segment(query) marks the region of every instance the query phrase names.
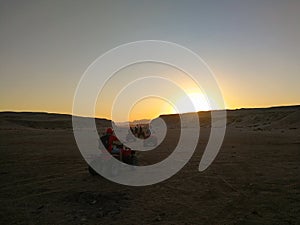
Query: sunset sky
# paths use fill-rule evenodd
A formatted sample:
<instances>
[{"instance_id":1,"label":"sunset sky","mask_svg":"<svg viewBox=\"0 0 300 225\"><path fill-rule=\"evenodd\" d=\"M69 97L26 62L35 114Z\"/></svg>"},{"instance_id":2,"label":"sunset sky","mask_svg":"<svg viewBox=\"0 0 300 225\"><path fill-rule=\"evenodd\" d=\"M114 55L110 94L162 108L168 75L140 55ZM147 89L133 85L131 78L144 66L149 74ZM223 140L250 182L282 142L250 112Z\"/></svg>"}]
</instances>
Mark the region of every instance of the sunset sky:
<instances>
[{"instance_id":1,"label":"sunset sky","mask_svg":"<svg viewBox=\"0 0 300 225\"><path fill-rule=\"evenodd\" d=\"M0 111L41 111L71 114L74 94L78 83L85 70L96 59L107 51L119 45L140 40L161 40L177 43L190 49L199 55L211 68L222 92L227 108L263 107L300 104L300 12L300 1L279 0L251 1L227 0L221 1L75 1L0 1L0 28L1 32L0 45ZM161 98L149 98L135 104L129 114L129 120L154 117L162 113L175 113L171 105ZM193 84L180 76L179 72L171 68L152 65L157 74L163 74L170 79L178 81L194 99L201 98L202 94L193 92ZM122 86L123 81L132 75L138 77L140 69L134 66L119 72L117 79L112 79L103 92L104 96L113 96ZM97 117L111 118L111 97L101 101L100 94L96 112ZM128 116L118 111L115 120L125 120ZM201 100L197 109L207 110L207 106ZM135 92L142 92L146 88L142 85L134 88ZM127 100L135 93L128 93Z\"/></svg>"}]
</instances>

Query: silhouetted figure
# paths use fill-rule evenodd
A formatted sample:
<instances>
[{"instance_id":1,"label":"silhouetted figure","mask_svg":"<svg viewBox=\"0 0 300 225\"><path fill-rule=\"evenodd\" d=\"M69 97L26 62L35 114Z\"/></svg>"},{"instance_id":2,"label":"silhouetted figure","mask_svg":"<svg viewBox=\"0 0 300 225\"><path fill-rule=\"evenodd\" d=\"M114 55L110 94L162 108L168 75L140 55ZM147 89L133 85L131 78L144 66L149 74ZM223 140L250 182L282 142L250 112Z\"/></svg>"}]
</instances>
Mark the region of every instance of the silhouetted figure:
<instances>
[{"instance_id":1,"label":"silhouetted figure","mask_svg":"<svg viewBox=\"0 0 300 225\"><path fill-rule=\"evenodd\" d=\"M143 128L140 124L138 135L139 138L143 138L144 134L143 133Z\"/></svg>"},{"instance_id":2,"label":"silhouetted figure","mask_svg":"<svg viewBox=\"0 0 300 225\"><path fill-rule=\"evenodd\" d=\"M138 126L136 124L134 131L134 135L137 136L138 132Z\"/></svg>"}]
</instances>

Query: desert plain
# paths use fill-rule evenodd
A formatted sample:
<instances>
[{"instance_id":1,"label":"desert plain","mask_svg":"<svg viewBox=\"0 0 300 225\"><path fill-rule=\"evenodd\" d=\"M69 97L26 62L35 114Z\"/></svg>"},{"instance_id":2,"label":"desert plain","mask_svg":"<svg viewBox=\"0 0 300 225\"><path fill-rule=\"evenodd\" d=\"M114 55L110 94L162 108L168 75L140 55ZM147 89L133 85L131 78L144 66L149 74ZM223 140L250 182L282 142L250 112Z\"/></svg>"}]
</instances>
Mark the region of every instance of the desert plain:
<instances>
[{"instance_id":1,"label":"desert plain","mask_svg":"<svg viewBox=\"0 0 300 225\"><path fill-rule=\"evenodd\" d=\"M199 112L201 129L199 142L191 159L181 171L163 182L143 187L134 187L117 184L99 176L93 176L88 173L87 165L75 142L70 115L22 112L0 112L0 224L203 224L207 225L232 224L274 224L287 225L300 223L300 106L291 106L260 109L227 110L227 129L223 144L218 155L209 168L202 172L197 170L210 133L210 112ZM167 157L175 147L180 133L180 125L175 115L161 116L168 126L166 138L156 149L148 152L136 152L141 166L155 163ZM108 120L97 119L97 125L104 129L112 123Z\"/></svg>"}]
</instances>

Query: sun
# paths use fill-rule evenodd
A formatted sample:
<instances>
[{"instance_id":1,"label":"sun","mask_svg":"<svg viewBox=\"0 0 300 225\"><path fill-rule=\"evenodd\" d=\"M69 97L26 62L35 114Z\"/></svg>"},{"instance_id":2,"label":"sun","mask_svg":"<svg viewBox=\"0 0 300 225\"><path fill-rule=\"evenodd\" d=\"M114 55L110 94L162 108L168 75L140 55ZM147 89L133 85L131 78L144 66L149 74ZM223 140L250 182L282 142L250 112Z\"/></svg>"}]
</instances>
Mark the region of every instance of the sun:
<instances>
[{"instance_id":1,"label":"sun","mask_svg":"<svg viewBox=\"0 0 300 225\"><path fill-rule=\"evenodd\" d=\"M197 112L200 111L206 111L210 109L210 107L204 94L197 92L191 92L193 93L188 93L188 96L194 105L195 109Z\"/></svg>"},{"instance_id":2,"label":"sun","mask_svg":"<svg viewBox=\"0 0 300 225\"><path fill-rule=\"evenodd\" d=\"M210 110L210 107L208 102L204 94L200 92L187 92L186 95L179 97L175 104L176 110L174 107L172 113L186 113L191 112L206 111Z\"/></svg>"}]
</instances>

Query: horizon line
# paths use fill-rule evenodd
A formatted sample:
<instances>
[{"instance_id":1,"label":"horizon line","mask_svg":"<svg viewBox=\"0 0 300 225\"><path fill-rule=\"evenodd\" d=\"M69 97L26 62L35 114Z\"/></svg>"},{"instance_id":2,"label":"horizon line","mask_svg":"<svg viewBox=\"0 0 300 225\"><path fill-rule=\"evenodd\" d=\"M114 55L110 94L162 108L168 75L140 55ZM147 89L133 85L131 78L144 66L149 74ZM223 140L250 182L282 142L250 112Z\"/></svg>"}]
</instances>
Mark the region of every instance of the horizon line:
<instances>
[{"instance_id":1,"label":"horizon line","mask_svg":"<svg viewBox=\"0 0 300 225\"><path fill-rule=\"evenodd\" d=\"M0 111L0 113L32 113L51 114L55 114L60 115L80 117L89 118L99 119L108 120L112 121L116 123L132 123L144 120L152 121L151 120L161 117L159 116L183 115L184 114L194 113L209 112L223 110L229 111L240 110L262 109L280 108L287 107L300 107L300 103L299 105L278 105L262 107L248 107L234 108L230 109L230 108L225 109L209 110L203 110L195 112L176 113L170 114L161 114L157 117L150 119L148 118L138 119L131 121L114 121L110 119L103 117L93 117L81 115L75 115L67 113L54 112L44 111L33 111L21 110L17 110L11 111L13 110L6 110Z\"/></svg>"}]
</instances>

